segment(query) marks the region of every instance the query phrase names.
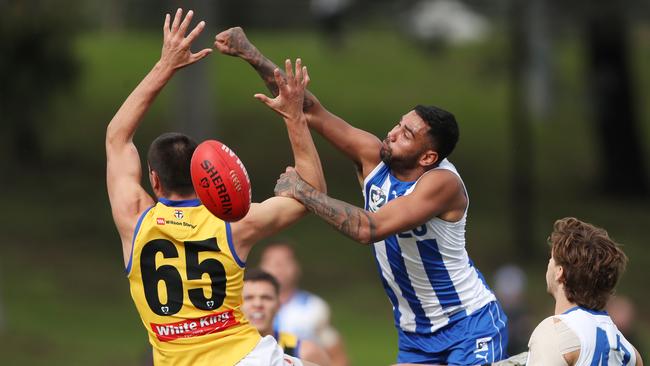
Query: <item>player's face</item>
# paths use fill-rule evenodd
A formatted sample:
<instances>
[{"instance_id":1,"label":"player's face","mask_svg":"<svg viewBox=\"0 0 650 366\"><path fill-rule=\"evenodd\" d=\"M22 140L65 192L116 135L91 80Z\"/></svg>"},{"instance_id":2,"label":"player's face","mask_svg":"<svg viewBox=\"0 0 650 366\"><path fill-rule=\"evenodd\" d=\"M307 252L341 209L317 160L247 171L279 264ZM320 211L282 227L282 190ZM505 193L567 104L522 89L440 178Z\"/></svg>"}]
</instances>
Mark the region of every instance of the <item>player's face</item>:
<instances>
[{"instance_id":1,"label":"player's face","mask_svg":"<svg viewBox=\"0 0 650 366\"><path fill-rule=\"evenodd\" d=\"M381 160L392 169L407 170L417 167L421 156L427 150L431 149L431 145L430 140L427 134L430 128L425 121L420 118L415 111L411 111L403 116L397 124L388 134L384 140L380 152Z\"/></svg>"},{"instance_id":2,"label":"player's face","mask_svg":"<svg viewBox=\"0 0 650 366\"><path fill-rule=\"evenodd\" d=\"M296 288L300 270L298 265L291 250L283 246L279 246L277 247L272 247L266 250L262 258L260 266L262 270L266 271L277 279L280 284L281 290Z\"/></svg>"},{"instance_id":3,"label":"player's face","mask_svg":"<svg viewBox=\"0 0 650 366\"><path fill-rule=\"evenodd\" d=\"M279 307L279 299L272 284L266 281L245 281L243 288L243 299L242 310L245 316L258 331L263 334L267 334L272 332L273 319Z\"/></svg>"}]
</instances>

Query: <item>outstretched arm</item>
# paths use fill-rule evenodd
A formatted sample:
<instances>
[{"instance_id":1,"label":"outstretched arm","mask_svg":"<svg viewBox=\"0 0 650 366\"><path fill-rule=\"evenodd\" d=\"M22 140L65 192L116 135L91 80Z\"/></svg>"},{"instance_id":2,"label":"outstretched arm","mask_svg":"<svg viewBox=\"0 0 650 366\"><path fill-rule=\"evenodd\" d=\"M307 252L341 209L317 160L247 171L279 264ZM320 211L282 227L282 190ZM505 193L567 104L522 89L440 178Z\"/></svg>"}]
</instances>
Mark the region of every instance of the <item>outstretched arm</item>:
<instances>
[{"instance_id":1,"label":"outstretched arm","mask_svg":"<svg viewBox=\"0 0 650 366\"><path fill-rule=\"evenodd\" d=\"M148 207L153 204L153 199L149 196L141 185L142 174L139 155L133 141L134 135L140 123L156 97L177 70L203 58L210 53L212 49L206 49L194 54L190 50L191 43L203 30L205 23L201 21L186 38L185 36L193 15L191 10L182 19L182 10L178 9L170 25L170 14L166 15L164 25L164 41L160 59L124 102L108 125L106 135L107 173L107 188L113 217L122 241L125 266L130 256L132 238L138 216Z\"/></svg>"},{"instance_id":2,"label":"outstretched arm","mask_svg":"<svg viewBox=\"0 0 650 366\"><path fill-rule=\"evenodd\" d=\"M279 95L272 99L262 94L257 94L254 96L282 116L286 124L294 156L296 169L305 175L305 179L317 189L323 191L327 190L320 160L308 127L302 108L305 90L309 80L307 70L298 58L294 74L290 60L285 61L286 79L282 78L279 70L274 70L274 76L277 80L279 88ZM261 239L267 237L292 224L306 213L305 207L295 200L283 197L272 197L259 204L253 205L247 215L240 221L232 224L232 234L235 247L240 258L246 258L252 246Z\"/></svg>"},{"instance_id":3,"label":"outstretched arm","mask_svg":"<svg viewBox=\"0 0 650 366\"><path fill-rule=\"evenodd\" d=\"M292 69L292 63L288 58L285 62L285 72L286 78L282 76L281 72L277 67L274 71L274 77L281 93L273 99L263 94L255 94L255 97L284 118L295 161L295 168L305 181L313 186L319 191L326 192L326 186L320 159L309 130L306 118L302 108L306 88L310 80L306 66L302 66L301 58L296 60L295 75Z\"/></svg>"},{"instance_id":4,"label":"outstretched arm","mask_svg":"<svg viewBox=\"0 0 650 366\"><path fill-rule=\"evenodd\" d=\"M460 181L453 173L442 170L431 171L421 178L416 187L410 194L396 198L390 201L376 212L371 212L342 201L330 197L323 193L318 191L302 180L295 170L289 169L286 173L282 174L275 187L275 196L292 197L303 203L307 209L317 215L339 231L358 242L366 244L370 244L394 235L417 227L432 218L446 213L464 211L466 202L462 185Z\"/></svg>"},{"instance_id":5,"label":"outstretched arm","mask_svg":"<svg viewBox=\"0 0 650 366\"><path fill-rule=\"evenodd\" d=\"M381 146L381 141L374 135L352 126L342 119L326 110L316 97L306 90L303 107L309 126L314 129L355 163L362 178L365 178L380 161L379 151ZM219 33L216 37L214 46L222 53L240 58L249 63L258 73L274 97L278 95L278 84L274 75L274 71L278 67L262 54L247 38L241 27L235 27Z\"/></svg>"}]
</instances>

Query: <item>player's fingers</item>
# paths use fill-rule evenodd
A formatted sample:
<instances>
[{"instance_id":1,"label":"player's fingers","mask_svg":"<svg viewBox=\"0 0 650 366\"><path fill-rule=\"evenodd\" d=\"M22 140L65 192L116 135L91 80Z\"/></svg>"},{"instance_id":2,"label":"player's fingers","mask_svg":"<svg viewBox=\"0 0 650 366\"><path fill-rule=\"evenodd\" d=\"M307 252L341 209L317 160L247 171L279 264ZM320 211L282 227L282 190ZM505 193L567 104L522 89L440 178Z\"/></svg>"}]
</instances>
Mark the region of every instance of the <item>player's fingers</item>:
<instances>
[{"instance_id":1,"label":"player's fingers","mask_svg":"<svg viewBox=\"0 0 650 366\"><path fill-rule=\"evenodd\" d=\"M186 15L179 27L179 32L181 36L185 35L190 24L194 14L193 10L189 10L186 14Z\"/></svg>"},{"instance_id":2,"label":"player's fingers","mask_svg":"<svg viewBox=\"0 0 650 366\"><path fill-rule=\"evenodd\" d=\"M290 59L286 59L285 62L285 68L286 78L288 83L292 81L294 78L292 67L292 64Z\"/></svg>"},{"instance_id":3,"label":"player's fingers","mask_svg":"<svg viewBox=\"0 0 650 366\"><path fill-rule=\"evenodd\" d=\"M193 62L195 62L209 55L213 51L211 48L207 48L191 55L192 61Z\"/></svg>"},{"instance_id":4,"label":"player's fingers","mask_svg":"<svg viewBox=\"0 0 650 366\"><path fill-rule=\"evenodd\" d=\"M303 74L302 71L302 62L300 58L297 58L295 64L295 78L298 83L302 83Z\"/></svg>"},{"instance_id":5,"label":"player's fingers","mask_svg":"<svg viewBox=\"0 0 650 366\"><path fill-rule=\"evenodd\" d=\"M199 36L205 27L205 23L206 22L202 21L197 24L197 25L190 33L186 38L185 41L186 42L190 44Z\"/></svg>"},{"instance_id":6,"label":"player's fingers","mask_svg":"<svg viewBox=\"0 0 650 366\"><path fill-rule=\"evenodd\" d=\"M223 31L221 32L215 36L215 44L221 44L225 43L226 37L227 37L225 33L228 31Z\"/></svg>"},{"instance_id":7,"label":"player's fingers","mask_svg":"<svg viewBox=\"0 0 650 366\"><path fill-rule=\"evenodd\" d=\"M170 31L170 14L166 14L165 17L163 29L165 39L167 37Z\"/></svg>"},{"instance_id":8,"label":"player's fingers","mask_svg":"<svg viewBox=\"0 0 650 366\"><path fill-rule=\"evenodd\" d=\"M303 86L306 88L308 85L310 81L310 79L306 65L302 67L303 79Z\"/></svg>"},{"instance_id":9,"label":"player's fingers","mask_svg":"<svg viewBox=\"0 0 650 366\"><path fill-rule=\"evenodd\" d=\"M265 95L260 93L258 93L254 95L254 99L255 98L260 101L267 105L270 105L272 100L272 99Z\"/></svg>"},{"instance_id":10,"label":"player's fingers","mask_svg":"<svg viewBox=\"0 0 650 366\"><path fill-rule=\"evenodd\" d=\"M184 11L180 8L178 8L175 15L171 28L171 32L174 33L177 31L181 21L182 11Z\"/></svg>"}]
</instances>

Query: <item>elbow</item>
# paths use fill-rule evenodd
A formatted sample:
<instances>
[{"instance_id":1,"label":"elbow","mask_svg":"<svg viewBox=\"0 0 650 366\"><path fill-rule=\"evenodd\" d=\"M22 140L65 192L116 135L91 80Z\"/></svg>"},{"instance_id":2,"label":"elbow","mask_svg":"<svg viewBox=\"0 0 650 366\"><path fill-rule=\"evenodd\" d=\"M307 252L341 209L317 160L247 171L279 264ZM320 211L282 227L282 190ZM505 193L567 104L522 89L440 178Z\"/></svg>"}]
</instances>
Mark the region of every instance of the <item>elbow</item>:
<instances>
[{"instance_id":1,"label":"elbow","mask_svg":"<svg viewBox=\"0 0 650 366\"><path fill-rule=\"evenodd\" d=\"M118 134L116 130L116 127L112 124L114 123L109 123L109 124L106 129L106 137L105 141L107 149L110 146L114 145L116 141L118 138Z\"/></svg>"},{"instance_id":2,"label":"elbow","mask_svg":"<svg viewBox=\"0 0 650 366\"><path fill-rule=\"evenodd\" d=\"M365 245L369 245L374 243L374 241L368 236L359 236L361 237L357 238L357 242L365 246Z\"/></svg>"},{"instance_id":3,"label":"elbow","mask_svg":"<svg viewBox=\"0 0 650 366\"><path fill-rule=\"evenodd\" d=\"M105 144L107 150L113 148L118 148L127 144L131 141L129 137L125 135L124 131L110 122L106 129L106 133Z\"/></svg>"},{"instance_id":4,"label":"elbow","mask_svg":"<svg viewBox=\"0 0 650 366\"><path fill-rule=\"evenodd\" d=\"M375 237L372 229L370 225L364 225L358 233L356 238L355 238L357 242L364 245L368 245L372 244L377 241Z\"/></svg>"},{"instance_id":5,"label":"elbow","mask_svg":"<svg viewBox=\"0 0 650 366\"><path fill-rule=\"evenodd\" d=\"M360 229L358 231L356 240L360 243L366 245L372 244L380 240L384 237L380 237L377 228L376 217L372 217L372 213L364 210L361 216L360 225L359 224Z\"/></svg>"}]
</instances>

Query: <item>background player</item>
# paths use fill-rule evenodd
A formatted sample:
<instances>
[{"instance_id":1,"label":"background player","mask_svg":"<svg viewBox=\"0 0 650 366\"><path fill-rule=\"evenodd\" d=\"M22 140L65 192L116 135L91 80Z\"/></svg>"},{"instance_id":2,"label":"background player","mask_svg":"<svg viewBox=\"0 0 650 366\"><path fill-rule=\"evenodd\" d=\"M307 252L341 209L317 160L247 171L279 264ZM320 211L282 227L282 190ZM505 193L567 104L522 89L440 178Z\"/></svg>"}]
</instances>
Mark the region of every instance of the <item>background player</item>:
<instances>
[{"instance_id":1,"label":"background player","mask_svg":"<svg viewBox=\"0 0 650 366\"><path fill-rule=\"evenodd\" d=\"M243 268L249 252L255 243L298 220L306 212L303 206L292 199L273 197L261 203L252 205L247 216L235 223L225 222L211 215L196 197L190 178L190 160L196 144L187 136L176 133L163 134L152 143L148 154L149 178L157 203L141 186L141 169L138 151L133 142L135 131L157 95L178 69L198 61L211 53L209 48L192 54L189 47L206 25L202 21L185 37L193 15L191 10L183 17L179 8L170 24L170 15L165 16L163 46L160 60L124 102L108 126L106 136L107 170L107 185L112 214L122 242L123 256L132 296L154 349L154 362L159 365L283 365L285 357L272 336L262 338L241 314L241 294L243 283ZM301 108L305 87L310 79L298 60L294 77L290 62L286 62L288 79L278 79L280 96L268 102L284 117L292 146L296 167L314 185L321 189L325 187L322 169ZM290 359L291 364L300 365L300 360Z\"/></svg>"},{"instance_id":2,"label":"background player","mask_svg":"<svg viewBox=\"0 0 650 366\"><path fill-rule=\"evenodd\" d=\"M256 327L262 336L270 335L275 338L285 354L316 363L322 366L327 366L331 364L325 350L315 343L307 339L303 339L295 334L278 330L274 326L274 319L280 307L280 286L277 280L271 274L255 268L246 270L244 277L243 300L242 311L251 324Z\"/></svg>"},{"instance_id":3,"label":"background player","mask_svg":"<svg viewBox=\"0 0 650 366\"><path fill-rule=\"evenodd\" d=\"M311 340L322 346L327 352L330 357L332 366L345 366L349 363L342 339L338 332L330 323L330 309L327 303L317 295L298 288L301 271L300 265L291 246L287 243L279 242L265 246L261 256L260 267L277 279L280 286L280 294L279 298L281 306L275 318L274 327L278 330L295 334L302 339Z\"/></svg>"},{"instance_id":4,"label":"background player","mask_svg":"<svg viewBox=\"0 0 650 366\"><path fill-rule=\"evenodd\" d=\"M529 352L527 365L561 366L606 365L643 365L642 359L637 351L616 327L609 316L604 310L626 265L627 258L622 250L609 236L605 230L570 217L556 221L550 237L551 253L546 273L547 291L555 298L555 315L547 318L539 324L532 334L529 343Z\"/></svg>"},{"instance_id":5,"label":"background player","mask_svg":"<svg viewBox=\"0 0 650 366\"><path fill-rule=\"evenodd\" d=\"M341 232L359 242L373 245L381 280L393 307L399 342L398 362L425 364L472 364L493 362L504 358L507 341L506 316L465 251L465 226L469 201L465 187L456 169L446 158L453 150L458 139L458 128L453 115L439 108L418 106L404 115L383 141L371 134L350 125L324 108L314 96L307 93L304 106L309 125L356 164L365 199L365 209L331 198L306 184L295 170L289 168L277 182L276 195L296 198L310 210ZM223 53L242 58L255 68L275 96L277 90L272 72L276 67L248 41L241 28L232 28L216 35L215 46Z\"/></svg>"}]
</instances>

